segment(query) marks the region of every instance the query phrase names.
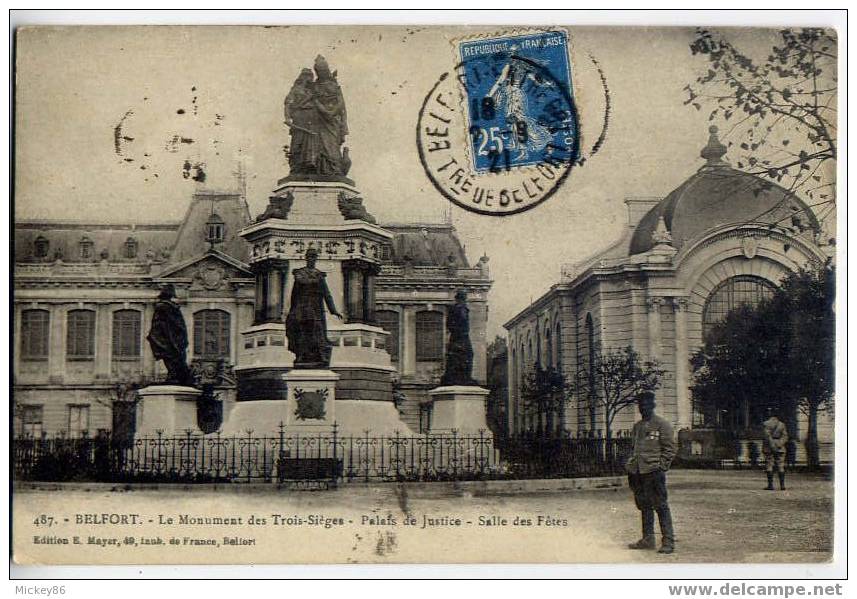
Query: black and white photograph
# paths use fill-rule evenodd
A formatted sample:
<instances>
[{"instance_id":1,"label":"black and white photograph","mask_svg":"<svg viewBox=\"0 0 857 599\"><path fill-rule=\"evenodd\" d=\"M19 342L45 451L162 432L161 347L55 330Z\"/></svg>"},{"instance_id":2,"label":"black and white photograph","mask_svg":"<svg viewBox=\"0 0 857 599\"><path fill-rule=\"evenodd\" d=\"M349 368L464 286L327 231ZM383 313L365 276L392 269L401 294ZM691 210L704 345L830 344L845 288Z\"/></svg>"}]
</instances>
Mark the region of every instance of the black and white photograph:
<instances>
[{"instance_id":1,"label":"black and white photograph","mask_svg":"<svg viewBox=\"0 0 857 599\"><path fill-rule=\"evenodd\" d=\"M682 24L654 23L590 25L508 13L506 24L418 24L336 24L335 13L316 13L314 23L105 25L17 23L13 29L10 347L10 558L15 567L140 565L557 564L634 566L664 575L690 564L733 564L807 577L845 557L835 549L845 530L845 487L844 288L844 203L837 194L845 31L810 11L789 26L720 26L707 14L683 13Z\"/></svg>"}]
</instances>

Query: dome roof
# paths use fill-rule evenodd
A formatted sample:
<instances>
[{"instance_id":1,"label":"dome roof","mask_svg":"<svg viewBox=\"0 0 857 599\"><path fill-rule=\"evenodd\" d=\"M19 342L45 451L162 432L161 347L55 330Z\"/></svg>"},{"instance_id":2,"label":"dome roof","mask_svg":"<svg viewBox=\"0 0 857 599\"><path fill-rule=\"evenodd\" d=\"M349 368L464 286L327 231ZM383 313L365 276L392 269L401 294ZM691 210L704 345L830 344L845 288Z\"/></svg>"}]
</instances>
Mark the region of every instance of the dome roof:
<instances>
[{"instance_id":1,"label":"dome roof","mask_svg":"<svg viewBox=\"0 0 857 599\"><path fill-rule=\"evenodd\" d=\"M816 216L805 203L782 187L768 180L731 168L723 159L727 149L717 138L717 127L711 126L709 142L699 155L707 161L703 167L645 214L636 227L629 246L629 255L648 252L655 244L653 237L661 216L672 236L674 248L678 249L712 229L725 225L758 222L772 224L801 233L808 230L818 232L820 228Z\"/></svg>"}]
</instances>

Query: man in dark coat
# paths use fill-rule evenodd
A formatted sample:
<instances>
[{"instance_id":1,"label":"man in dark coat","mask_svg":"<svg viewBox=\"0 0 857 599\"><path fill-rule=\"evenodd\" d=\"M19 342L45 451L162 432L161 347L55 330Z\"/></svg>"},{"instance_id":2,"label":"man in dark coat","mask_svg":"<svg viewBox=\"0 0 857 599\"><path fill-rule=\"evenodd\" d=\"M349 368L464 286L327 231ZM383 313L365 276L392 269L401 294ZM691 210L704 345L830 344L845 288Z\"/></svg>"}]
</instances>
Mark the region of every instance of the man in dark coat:
<instances>
[{"instance_id":1,"label":"man in dark coat","mask_svg":"<svg viewBox=\"0 0 857 599\"><path fill-rule=\"evenodd\" d=\"M188 337L186 325L179 306L173 301L176 296L175 287L171 284L167 284L163 288L158 297L154 312L151 328L147 338L154 356L158 360L163 360L168 372L168 378L164 383L179 385L192 386L194 382L186 361L186 353L188 345Z\"/></svg>"},{"instance_id":2,"label":"man in dark coat","mask_svg":"<svg viewBox=\"0 0 857 599\"><path fill-rule=\"evenodd\" d=\"M655 549L654 518L655 511L658 515L662 538L662 545L658 553L674 553L674 535L671 514L668 502L666 483L666 473L669 469L676 452L676 445L672 426L666 420L655 414L655 397L653 392L645 391L638 394L637 401L641 419L635 423L632 430L633 446L632 454L626 465L629 478L629 485L634 494L635 503L642 516L642 538L628 547L632 549Z\"/></svg>"},{"instance_id":3,"label":"man in dark coat","mask_svg":"<svg viewBox=\"0 0 857 599\"><path fill-rule=\"evenodd\" d=\"M318 252L315 248L309 248L306 253L306 267L294 271L294 282L291 295L290 309L286 319L286 333L289 351L295 354L294 368L325 368L329 367L331 347L326 334L325 304L332 315L343 318L338 312L326 282L326 273L315 268Z\"/></svg>"}]
</instances>

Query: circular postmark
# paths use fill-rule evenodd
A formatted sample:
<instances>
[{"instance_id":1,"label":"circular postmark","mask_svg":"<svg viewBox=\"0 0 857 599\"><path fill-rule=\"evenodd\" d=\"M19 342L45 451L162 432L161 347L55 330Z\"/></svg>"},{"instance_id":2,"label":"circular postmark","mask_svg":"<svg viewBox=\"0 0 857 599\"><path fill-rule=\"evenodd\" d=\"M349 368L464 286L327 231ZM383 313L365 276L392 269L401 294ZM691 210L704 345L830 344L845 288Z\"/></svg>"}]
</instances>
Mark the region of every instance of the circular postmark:
<instances>
[{"instance_id":1,"label":"circular postmark","mask_svg":"<svg viewBox=\"0 0 857 599\"><path fill-rule=\"evenodd\" d=\"M460 207L480 214L502 216L518 213L534 207L552 196L566 179L579 157L580 140L578 114L572 97L566 38L558 32L545 32L536 35L478 40L460 47L462 61L438 78L426 96L421 108L417 125L417 144L420 160L429 179L442 195ZM528 43L531 51L558 45L553 54L526 52ZM551 59L561 56L565 62Z\"/></svg>"}]
</instances>

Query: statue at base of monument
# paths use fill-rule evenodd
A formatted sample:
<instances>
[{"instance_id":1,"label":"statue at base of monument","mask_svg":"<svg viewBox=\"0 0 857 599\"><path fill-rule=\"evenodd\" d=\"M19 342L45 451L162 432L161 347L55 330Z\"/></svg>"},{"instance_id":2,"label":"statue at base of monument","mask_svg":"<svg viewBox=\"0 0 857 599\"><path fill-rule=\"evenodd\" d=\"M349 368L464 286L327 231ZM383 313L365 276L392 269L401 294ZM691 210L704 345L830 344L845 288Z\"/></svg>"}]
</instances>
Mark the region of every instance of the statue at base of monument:
<instances>
[{"instance_id":1,"label":"statue at base of monument","mask_svg":"<svg viewBox=\"0 0 857 599\"><path fill-rule=\"evenodd\" d=\"M466 302L467 296L465 290L459 290L455 297L456 303L448 309L447 322L447 329L449 336L446 354L446 368L441 380L441 386L473 386L478 384L471 377L473 362L473 351L469 335L469 309Z\"/></svg>"},{"instance_id":2,"label":"statue at base of monument","mask_svg":"<svg viewBox=\"0 0 857 599\"><path fill-rule=\"evenodd\" d=\"M335 304L326 282L326 274L315 267L319 252L314 248L309 248L306 253L306 266L294 271L294 282L291 295L290 309L286 319L286 334L288 342L288 349L295 355L294 368L299 369L327 368L330 363L331 345L326 334L325 305L332 315L343 318L336 309Z\"/></svg>"},{"instance_id":3,"label":"statue at base of monument","mask_svg":"<svg viewBox=\"0 0 857 599\"><path fill-rule=\"evenodd\" d=\"M186 325L179 306L175 303L176 291L172 284L167 284L162 289L155 305L152 323L147 339L156 360L162 360L168 372L168 379L163 383L184 386L193 386L194 378L187 364L186 355L188 344L188 337Z\"/></svg>"},{"instance_id":4,"label":"statue at base of monument","mask_svg":"<svg viewBox=\"0 0 857 599\"><path fill-rule=\"evenodd\" d=\"M320 55L315 59L314 71L304 67L284 100L284 120L290 131L290 142L288 156L290 171L289 178L297 180L332 180L345 177L350 167L350 159L347 148L342 149L348 131L346 109L342 91L336 79L336 72L331 72L326 60Z\"/></svg>"}]
</instances>

